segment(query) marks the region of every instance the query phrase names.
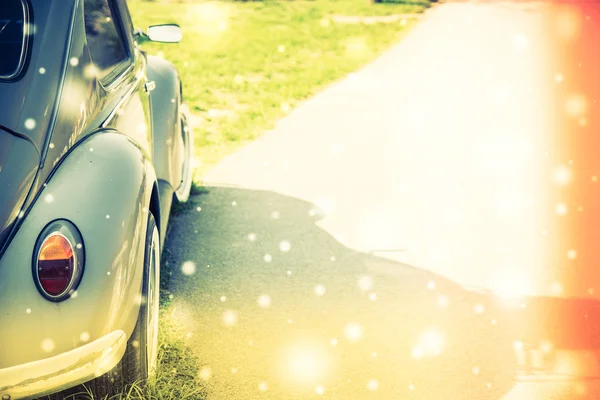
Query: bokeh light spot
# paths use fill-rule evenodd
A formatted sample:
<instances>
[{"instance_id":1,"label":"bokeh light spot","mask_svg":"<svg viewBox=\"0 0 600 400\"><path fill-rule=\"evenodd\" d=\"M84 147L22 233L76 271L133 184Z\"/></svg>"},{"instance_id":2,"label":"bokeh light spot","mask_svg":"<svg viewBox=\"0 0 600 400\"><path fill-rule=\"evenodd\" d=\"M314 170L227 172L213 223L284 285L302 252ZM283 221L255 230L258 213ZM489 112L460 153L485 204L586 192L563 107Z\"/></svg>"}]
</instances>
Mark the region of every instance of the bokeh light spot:
<instances>
[{"instance_id":1,"label":"bokeh light spot","mask_svg":"<svg viewBox=\"0 0 600 400\"><path fill-rule=\"evenodd\" d=\"M238 317L237 312L236 312L232 310L229 310L225 311L222 318L223 322L226 326L233 326L237 323L238 319Z\"/></svg>"},{"instance_id":2,"label":"bokeh light spot","mask_svg":"<svg viewBox=\"0 0 600 400\"><path fill-rule=\"evenodd\" d=\"M183 263L181 269L182 273L187 276L193 275L196 271L196 265L194 262L190 261L187 261Z\"/></svg>"},{"instance_id":3,"label":"bokeh light spot","mask_svg":"<svg viewBox=\"0 0 600 400\"><path fill-rule=\"evenodd\" d=\"M364 334L363 329L363 328L360 324L353 322L347 324L344 328L344 335L346 339L352 342L356 342L360 340Z\"/></svg>"}]
</instances>

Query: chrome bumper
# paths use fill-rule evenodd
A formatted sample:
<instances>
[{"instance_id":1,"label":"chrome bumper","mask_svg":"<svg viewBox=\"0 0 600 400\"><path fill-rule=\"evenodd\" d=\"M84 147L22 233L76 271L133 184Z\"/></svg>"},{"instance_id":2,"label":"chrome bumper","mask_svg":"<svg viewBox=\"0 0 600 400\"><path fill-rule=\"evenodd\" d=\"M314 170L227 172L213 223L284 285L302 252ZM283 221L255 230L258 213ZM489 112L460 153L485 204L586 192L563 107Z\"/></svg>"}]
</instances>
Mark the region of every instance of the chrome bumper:
<instances>
[{"instance_id":1,"label":"chrome bumper","mask_svg":"<svg viewBox=\"0 0 600 400\"><path fill-rule=\"evenodd\" d=\"M42 395L53 393L79 384L88 381L109 371L117 364L124 354L126 347L126 333L119 330L110 333L95 341L65 353L45 359L0 370L0 399L6 400L36 398Z\"/></svg>"}]
</instances>

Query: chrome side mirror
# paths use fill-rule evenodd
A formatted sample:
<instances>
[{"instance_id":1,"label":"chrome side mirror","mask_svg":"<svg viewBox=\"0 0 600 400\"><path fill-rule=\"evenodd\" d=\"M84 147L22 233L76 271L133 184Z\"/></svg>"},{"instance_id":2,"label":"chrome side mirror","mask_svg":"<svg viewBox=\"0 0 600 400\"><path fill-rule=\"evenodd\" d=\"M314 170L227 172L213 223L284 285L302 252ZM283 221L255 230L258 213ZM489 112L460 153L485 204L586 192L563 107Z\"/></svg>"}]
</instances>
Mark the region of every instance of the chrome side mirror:
<instances>
[{"instance_id":1,"label":"chrome side mirror","mask_svg":"<svg viewBox=\"0 0 600 400\"><path fill-rule=\"evenodd\" d=\"M182 37L182 31L180 27L176 24L162 24L160 25L153 25L148 27L146 35L149 40L157 42L172 43L176 43L181 41Z\"/></svg>"}]
</instances>

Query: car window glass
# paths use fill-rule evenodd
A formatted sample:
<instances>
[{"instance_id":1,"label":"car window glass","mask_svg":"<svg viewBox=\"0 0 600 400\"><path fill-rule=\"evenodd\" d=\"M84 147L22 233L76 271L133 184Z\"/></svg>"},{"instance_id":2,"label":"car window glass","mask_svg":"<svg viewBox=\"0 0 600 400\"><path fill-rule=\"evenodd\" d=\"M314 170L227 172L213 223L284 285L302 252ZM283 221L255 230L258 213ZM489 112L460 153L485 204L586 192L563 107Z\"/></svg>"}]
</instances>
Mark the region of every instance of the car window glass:
<instances>
[{"instance_id":1,"label":"car window glass","mask_svg":"<svg viewBox=\"0 0 600 400\"><path fill-rule=\"evenodd\" d=\"M23 63L26 36L25 33L26 26L25 21L25 9L22 0L2 0L3 4L0 8L0 78L10 78L19 73Z\"/></svg>"},{"instance_id":2,"label":"car window glass","mask_svg":"<svg viewBox=\"0 0 600 400\"><path fill-rule=\"evenodd\" d=\"M85 0L85 27L88 44L92 60L98 72L100 78L103 78L110 74L116 67L128 59L124 43L120 35L114 16L113 8L110 7L109 0Z\"/></svg>"}]
</instances>

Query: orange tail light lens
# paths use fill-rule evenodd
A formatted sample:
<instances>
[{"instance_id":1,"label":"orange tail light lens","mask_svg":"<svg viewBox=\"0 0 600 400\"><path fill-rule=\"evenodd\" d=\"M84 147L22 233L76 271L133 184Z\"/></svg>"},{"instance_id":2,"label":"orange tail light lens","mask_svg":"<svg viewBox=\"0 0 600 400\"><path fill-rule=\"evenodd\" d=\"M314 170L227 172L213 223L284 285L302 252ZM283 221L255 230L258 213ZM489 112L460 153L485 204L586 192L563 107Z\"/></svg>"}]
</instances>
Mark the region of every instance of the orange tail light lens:
<instances>
[{"instance_id":1,"label":"orange tail light lens","mask_svg":"<svg viewBox=\"0 0 600 400\"><path fill-rule=\"evenodd\" d=\"M82 236L74 224L67 220L60 220L51 221L39 235L33 254L33 277L40 294L48 300L58 302L65 300L72 296L80 283L83 273L85 261L85 256Z\"/></svg>"},{"instance_id":2,"label":"orange tail light lens","mask_svg":"<svg viewBox=\"0 0 600 400\"><path fill-rule=\"evenodd\" d=\"M52 296L58 296L65 293L69 287L74 277L74 251L72 246L68 239L58 233L53 233L44 240L40 249L37 263L39 282L43 290Z\"/></svg>"}]
</instances>

